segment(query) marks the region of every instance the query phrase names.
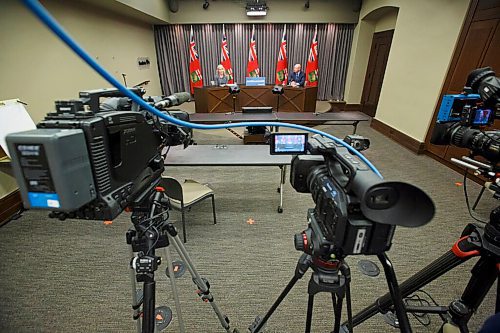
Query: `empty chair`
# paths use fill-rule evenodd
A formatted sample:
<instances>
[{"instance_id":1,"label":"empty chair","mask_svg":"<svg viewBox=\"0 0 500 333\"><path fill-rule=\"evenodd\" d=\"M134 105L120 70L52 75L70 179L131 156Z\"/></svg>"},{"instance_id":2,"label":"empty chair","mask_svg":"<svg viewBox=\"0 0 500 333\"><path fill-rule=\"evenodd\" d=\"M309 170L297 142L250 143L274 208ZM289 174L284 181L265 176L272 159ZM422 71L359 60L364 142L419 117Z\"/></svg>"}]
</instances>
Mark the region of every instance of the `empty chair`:
<instances>
[{"instance_id":1,"label":"empty chair","mask_svg":"<svg viewBox=\"0 0 500 333\"><path fill-rule=\"evenodd\" d=\"M164 186L166 195L170 198L172 208L180 211L182 216L183 239L185 243L187 240L185 222L185 211L195 204L207 198L211 197L212 201L213 219L216 225L215 199L213 190L206 185L201 184L193 180L185 180L183 184L173 177L162 177L162 185Z\"/></svg>"}]
</instances>

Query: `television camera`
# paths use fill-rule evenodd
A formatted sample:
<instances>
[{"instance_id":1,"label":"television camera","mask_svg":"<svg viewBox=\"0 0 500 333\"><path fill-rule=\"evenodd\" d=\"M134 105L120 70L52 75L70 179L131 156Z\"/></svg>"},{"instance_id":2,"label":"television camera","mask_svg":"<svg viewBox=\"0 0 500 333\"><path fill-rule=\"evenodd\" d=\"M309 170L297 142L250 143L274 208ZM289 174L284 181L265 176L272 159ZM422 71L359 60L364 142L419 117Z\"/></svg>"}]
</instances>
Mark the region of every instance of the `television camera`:
<instances>
[{"instance_id":1,"label":"television camera","mask_svg":"<svg viewBox=\"0 0 500 333\"><path fill-rule=\"evenodd\" d=\"M392 299L403 331L409 331L409 323L397 284L397 280L391 263L385 252L390 249L396 225L411 227L417 227L428 223L434 215L434 203L421 189L407 183L383 180L363 161L348 150L346 146L329 139L316 135L308 140L304 139L305 134L279 134L271 135L271 154L300 154L293 157L291 165L290 182L293 188L299 193L311 193L316 207L307 211L308 228L294 237L295 248L303 253L299 260L293 277L264 317L257 317L249 328L252 333L260 332L267 321L298 280L302 277L310 267L313 271L308 288L309 295L305 331L310 332L312 320L314 294L321 292L331 292L335 319L333 332L339 332L343 298L346 298L348 322L352 322L350 291L350 269L344 259L349 255L377 255L383 265ZM349 333L353 326L349 324Z\"/></svg>"},{"instance_id":2,"label":"television camera","mask_svg":"<svg viewBox=\"0 0 500 333\"><path fill-rule=\"evenodd\" d=\"M116 89L100 89L79 92L79 99L55 102L56 111L47 115L34 130L10 134L6 139L12 158L13 169L20 188L25 207L52 211L50 217L96 220L114 220L125 208L130 208L133 227L126 233L126 242L131 246L133 258L131 262L132 286L132 306L139 333L152 333L166 328L170 322L171 310L167 307L155 307L155 282L154 274L161 262L161 257L157 256L155 249L164 248L170 276L174 275L169 245L173 245L185 263L197 287L199 297L210 304L226 332L230 332L229 320L216 305L207 280L199 275L174 226L167 220L171 202L165 193L165 183L161 177L164 170L164 156L171 146L192 143L192 130L176 126L145 111ZM172 106L179 105L189 100L189 93L177 93L167 97L144 97L145 91L137 87L128 89L155 107L170 115L183 120L190 120L187 112L167 110ZM170 278L180 331L185 332L175 280ZM136 282L143 282L143 288L137 292Z\"/></svg>"},{"instance_id":3,"label":"television camera","mask_svg":"<svg viewBox=\"0 0 500 333\"><path fill-rule=\"evenodd\" d=\"M49 216L64 219L68 217L95 220L112 220L144 192L151 191L158 183L164 168L161 154L162 148L182 144L186 145L192 142L192 131L175 126L148 113L132 102L116 89L100 89L79 92L79 99L55 102L56 111L49 114L37 125L38 129L8 135L6 140L12 155L12 162L15 175L19 185L25 208L47 209L54 212ZM189 118L187 113L180 111L168 112L165 107L177 105L189 100L189 93L179 93L166 97L149 97L144 99L148 102L178 118L185 120ZM138 88L129 88L136 94L143 97L145 90Z\"/></svg>"},{"instance_id":4,"label":"television camera","mask_svg":"<svg viewBox=\"0 0 500 333\"><path fill-rule=\"evenodd\" d=\"M491 126L495 119L500 119L500 80L489 66L472 71L469 75L463 93L456 95L445 95L442 100L437 119L430 142L436 145L453 145L471 150L472 155L480 155L495 164L500 160L500 135L497 130L489 131L483 131L487 126Z\"/></svg>"},{"instance_id":5,"label":"television camera","mask_svg":"<svg viewBox=\"0 0 500 333\"><path fill-rule=\"evenodd\" d=\"M308 142L308 155L296 155L292 161L290 184L299 193L311 193L316 206L308 212L309 229L300 236L296 235L296 248L312 254L330 253L335 250L338 256L357 254L376 254L389 250L395 226L400 225L411 227L417 227L427 223L433 218L434 206L430 198L422 191L411 184L382 180L357 157L349 152L346 147L319 136L314 136ZM310 235L307 247L303 247L301 241L306 235Z\"/></svg>"}]
</instances>

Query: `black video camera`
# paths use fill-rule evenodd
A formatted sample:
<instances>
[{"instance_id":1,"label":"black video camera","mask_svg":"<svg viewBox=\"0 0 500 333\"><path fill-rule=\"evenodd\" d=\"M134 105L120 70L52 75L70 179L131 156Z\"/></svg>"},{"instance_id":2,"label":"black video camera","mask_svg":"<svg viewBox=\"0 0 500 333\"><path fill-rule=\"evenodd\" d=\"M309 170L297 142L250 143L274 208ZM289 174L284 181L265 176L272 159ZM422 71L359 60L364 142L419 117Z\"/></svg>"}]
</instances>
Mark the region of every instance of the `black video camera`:
<instances>
[{"instance_id":1,"label":"black video camera","mask_svg":"<svg viewBox=\"0 0 500 333\"><path fill-rule=\"evenodd\" d=\"M344 142L345 142L358 151L363 151L369 148L370 144L370 140L360 135L352 134L353 135L348 135L344 138Z\"/></svg>"},{"instance_id":2,"label":"black video camera","mask_svg":"<svg viewBox=\"0 0 500 333\"><path fill-rule=\"evenodd\" d=\"M322 136L316 135L307 141L306 147L299 147L304 140L300 138L282 138L282 134L274 134L271 140L271 149L281 151L281 153L308 153L292 157L290 183L298 193L311 193L316 206L308 211L308 229L294 237L296 249L317 256L328 256L333 253L339 256L354 254L378 254L389 250L396 225L416 227L429 223L434 214L434 203L423 191L412 185L400 182L384 181L357 156L352 154L346 147ZM301 134L289 134L293 137Z\"/></svg>"},{"instance_id":3,"label":"black video camera","mask_svg":"<svg viewBox=\"0 0 500 333\"><path fill-rule=\"evenodd\" d=\"M112 220L133 202L137 201L157 186L164 168L161 150L166 146L180 144L190 141L190 137L183 131L141 109L115 88L80 92L78 100L56 102L56 112L50 113L37 125L38 129L7 135L6 140L11 153L14 173L18 182L25 208L52 210L51 216L63 219L68 217L95 220ZM183 92L155 102L155 106L168 106L181 103L188 99ZM137 88L129 89L142 98L144 90Z\"/></svg>"},{"instance_id":4,"label":"black video camera","mask_svg":"<svg viewBox=\"0 0 500 333\"><path fill-rule=\"evenodd\" d=\"M472 155L479 155L484 157L495 165L500 161L500 134L499 130L483 131L484 128L493 124L495 119L500 119L500 80L489 67L473 70L469 75L464 89L464 93L456 95L444 95L442 101L430 142L436 145L453 145L471 150Z\"/></svg>"}]
</instances>

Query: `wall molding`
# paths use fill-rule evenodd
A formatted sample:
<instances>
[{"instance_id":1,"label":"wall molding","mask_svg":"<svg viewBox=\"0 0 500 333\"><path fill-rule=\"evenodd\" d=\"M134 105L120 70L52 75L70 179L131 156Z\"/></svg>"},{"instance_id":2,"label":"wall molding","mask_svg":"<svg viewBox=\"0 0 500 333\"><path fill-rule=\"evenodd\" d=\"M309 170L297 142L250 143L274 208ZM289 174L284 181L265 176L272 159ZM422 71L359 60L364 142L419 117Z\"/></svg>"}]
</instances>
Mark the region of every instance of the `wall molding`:
<instances>
[{"instance_id":1,"label":"wall molding","mask_svg":"<svg viewBox=\"0 0 500 333\"><path fill-rule=\"evenodd\" d=\"M345 104L342 111L361 111L361 104Z\"/></svg>"},{"instance_id":2,"label":"wall molding","mask_svg":"<svg viewBox=\"0 0 500 333\"><path fill-rule=\"evenodd\" d=\"M417 140L382 122L374 118L373 118L370 126L382 134L393 140L417 154L423 154L425 151L425 143Z\"/></svg>"}]
</instances>

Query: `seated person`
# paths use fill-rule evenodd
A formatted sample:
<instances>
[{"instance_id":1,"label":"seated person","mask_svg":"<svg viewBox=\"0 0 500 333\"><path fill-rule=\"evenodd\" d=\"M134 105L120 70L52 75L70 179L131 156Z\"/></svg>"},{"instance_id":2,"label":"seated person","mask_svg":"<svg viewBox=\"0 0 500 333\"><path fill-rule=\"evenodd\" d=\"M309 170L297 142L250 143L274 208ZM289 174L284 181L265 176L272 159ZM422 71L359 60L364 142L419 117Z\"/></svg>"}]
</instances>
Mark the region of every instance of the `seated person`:
<instances>
[{"instance_id":1,"label":"seated person","mask_svg":"<svg viewBox=\"0 0 500 333\"><path fill-rule=\"evenodd\" d=\"M217 67L217 71L216 75L214 79L214 82L216 86L222 86L227 84L229 79L228 75L226 73L225 69L223 65L218 65Z\"/></svg>"},{"instance_id":2,"label":"seated person","mask_svg":"<svg viewBox=\"0 0 500 333\"><path fill-rule=\"evenodd\" d=\"M299 64L295 64L292 72L289 77L289 82L291 86L296 87L303 87L305 83L305 76L304 72L301 71L301 65Z\"/></svg>"}]
</instances>

